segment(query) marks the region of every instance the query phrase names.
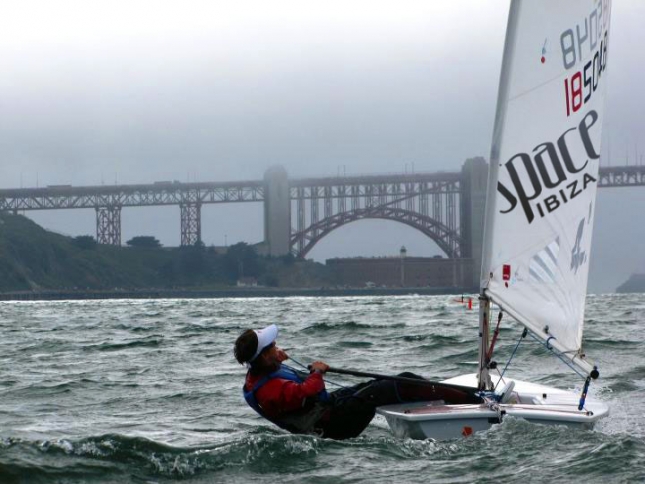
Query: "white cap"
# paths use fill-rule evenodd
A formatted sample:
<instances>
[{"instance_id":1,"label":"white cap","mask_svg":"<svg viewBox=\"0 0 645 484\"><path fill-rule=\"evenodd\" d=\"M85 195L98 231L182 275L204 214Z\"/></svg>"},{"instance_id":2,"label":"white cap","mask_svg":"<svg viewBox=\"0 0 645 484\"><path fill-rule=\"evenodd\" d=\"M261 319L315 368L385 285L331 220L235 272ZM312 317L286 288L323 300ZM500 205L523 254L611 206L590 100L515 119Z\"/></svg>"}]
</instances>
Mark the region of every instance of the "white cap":
<instances>
[{"instance_id":1,"label":"white cap","mask_svg":"<svg viewBox=\"0 0 645 484\"><path fill-rule=\"evenodd\" d=\"M258 344L257 349L253 357L248 361L250 362L254 361L258 356L261 352L264 349L275 341L278 335L278 329L277 325L273 324L259 330L254 330L257 336L258 340Z\"/></svg>"}]
</instances>

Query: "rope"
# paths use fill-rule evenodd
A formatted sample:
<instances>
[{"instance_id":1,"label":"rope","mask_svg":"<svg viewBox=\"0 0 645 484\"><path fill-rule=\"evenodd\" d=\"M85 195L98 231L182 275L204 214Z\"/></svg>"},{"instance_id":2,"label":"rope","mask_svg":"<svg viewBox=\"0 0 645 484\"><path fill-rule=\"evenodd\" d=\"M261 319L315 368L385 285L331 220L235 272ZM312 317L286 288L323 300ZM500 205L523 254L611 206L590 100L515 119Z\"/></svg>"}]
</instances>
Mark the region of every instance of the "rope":
<instances>
[{"instance_id":1,"label":"rope","mask_svg":"<svg viewBox=\"0 0 645 484\"><path fill-rule=\"evenodd\" d=\"M511 355L504 368L504 369L500 375L500 378L495 386L494 390L496 390L498 385L502 380L505 373L507 369L515 355L518 349L520 344L524 338L525 338L528 331L525 327Z\"/></svg>"},{"instance_id":2,"label":"rope","mask_svg":"<svg viewBox=\"0 0 645 484\"><path fill-rule=\"evenodd\" d=\"M556 339L551 336L545 343L525 327L508 361L507 362L493 391L495 391L499 385L503 380L504 375L515 355L522 341L526 336L528 334L535 340L560 359L564 363L572 369L577 375L586 380L586 384L583 390L583 395L581 398L580 406L584 406L588 385L587 380L589 380L588 376L580 372L569 360L565 358L549 344L549 339ZM323 380L327 383L343 388L350 388L342 384L335 382L324 377ZM290 356L289 359L307 371L309 370L307 366ZM283 364L287 368L295 369Z\"/></svg>"},{"instance_id":3,"label":"rope","mask_svg":"<svg viewBox=\"0 0 645 484\"><path fill-rule=\"evenodd\" d=\"M561 353L556 351L548 342L551 339L556 339L550 336L546 342L541 341L537 336L530 332L529 331L529 335L538 342L546 347L550 352L554 354L564 363L568 366L579 376L584 379L588 376L583 373L581 373L579 369L574 366L569 360L563 357Z\"/></svg>"},{"instance_id":4,"label":"rope","mask_svg":"<svg viewBox=\"0 0 645 484\"><path fill-rule=\"evenodd\" d=\"M346 386L333 381L326 378L326 377L322 377L325 382L345 389L350 388ZM307 366L290 356L289 355L289 359L304 369L304 370L309 371L309 369ZM290 368L295 370L295 369L288 366L283 363L283 366Z\"/></svg>"},{"instance_id":5,"label":"rope","mask_svg":"<svg viewBox=\"0 0 645 484\"><path fill-rule=\"evenodd\" d=\"M501 382L505 384L507 384L506 383L503 378L503 374L501 372L500 374L499 368L496 368L496 370L499 376L499 378L498 382L495 387L496 389L500 382Z\"/></svg>"}]
</instances>

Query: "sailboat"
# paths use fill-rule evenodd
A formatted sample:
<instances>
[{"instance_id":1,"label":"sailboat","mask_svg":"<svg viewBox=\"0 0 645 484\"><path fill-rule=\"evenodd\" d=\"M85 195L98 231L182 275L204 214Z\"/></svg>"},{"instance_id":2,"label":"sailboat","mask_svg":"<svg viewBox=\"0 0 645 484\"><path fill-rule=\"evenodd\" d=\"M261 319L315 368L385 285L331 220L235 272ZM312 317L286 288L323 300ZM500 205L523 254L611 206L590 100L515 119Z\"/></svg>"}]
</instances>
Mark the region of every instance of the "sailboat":
<instances>
[{"instance_id":1,"label":"sailboat","mask_svg":"<svg viewBox=\"0 0 645 484\"><path fill-rule=\"evenodd\" d=\"M601 130L604 106L611 0L512 0L509 13L491 152L485 215L479 306L479 357L477 373L448 379L444 383L472 387L484 399L482 404L451 405L440 402L425 402L379 407L378 412L385 417L394 433L399 437L449 439L485 430L511 416L537 423L589 428L608 414L610 408L603 402L587 397L590 382L599 377L599 370L586 356L582 348L583 326L591 240L600 156ZM492 304L524 326L524 336L529 333L584 377L581 393L572 392L500 376L492 360L496 335L491 335Z\"/></svg>"}]
</instances>

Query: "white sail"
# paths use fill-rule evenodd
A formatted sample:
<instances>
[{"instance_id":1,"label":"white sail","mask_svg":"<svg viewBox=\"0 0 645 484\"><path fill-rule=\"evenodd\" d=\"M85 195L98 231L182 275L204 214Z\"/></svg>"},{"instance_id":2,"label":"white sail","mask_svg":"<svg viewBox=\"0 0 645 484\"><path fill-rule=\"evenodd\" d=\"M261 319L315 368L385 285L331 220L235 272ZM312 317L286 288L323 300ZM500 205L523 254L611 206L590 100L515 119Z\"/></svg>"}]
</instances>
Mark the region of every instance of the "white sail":
<instances>
[{"instance_id":1,"label":"white sail","mask_svg":"<svg viewBox=\"0 0 645 484\"><path fill-rule=\"evenodd\" d=\"M611 5L609 0L513 0L510 9L490 164L483 251L479 328L479 368L477 374L463 375L443 382L484 390L484 403L472 405L430 402L409 403L378 408L398 437L451 439L488 429L507 415L531 422L589 428L609 413L609 406L586 396L590 381L599 374L580 352L595 198L599 168L601 129L606 78L608 29ZM587 372L583 392L578 394L519 380L506 380L490 374L492 347L489 338L491 300Z\"/></svg>"},{"instance_id":2,"label":"white sail","mask_svg":"<svg viewBox=\"0 0 645 484\"><path fill-rule=\"evenodd\" d=\"M573 359L580 356L590 250L600 156L604 98L607 79L609 24L611 0L515 0L511 3L491 154L483 253L481 284L483 293L536 334Z\"/></svg>"}]
</instances>

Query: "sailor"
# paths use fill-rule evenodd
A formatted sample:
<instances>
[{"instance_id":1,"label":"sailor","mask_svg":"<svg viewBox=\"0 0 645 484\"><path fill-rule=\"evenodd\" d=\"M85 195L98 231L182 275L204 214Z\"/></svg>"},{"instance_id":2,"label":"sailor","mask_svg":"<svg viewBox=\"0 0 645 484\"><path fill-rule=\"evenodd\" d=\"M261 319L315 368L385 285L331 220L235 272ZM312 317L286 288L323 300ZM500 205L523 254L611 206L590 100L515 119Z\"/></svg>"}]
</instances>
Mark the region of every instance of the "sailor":
<instances>
[{"instance_id":1,"label":"sailor","mask_svg":"<svg viewBox=\"0 0 645 484\"><path fill-rule=\"evenodd\" d=\"M277 346L278 327L273 324L261 330L246 330L237 338L234 348L234 356L240 364L247 364L248 370L243 388L244 399L258 414L289 432L303 434L314 434L331 439L344 439L356 437L365 429L372 419L378 406L415 401L431 401L442 400L447 403L478 403L479 399L466 393L451 389L437 388L430 385L419 385L388 380L373 380L350 387L344 387L333 392L327 392L323 378L330 366L319 360L311 364L309 373L298 371L282 363L288 359L286 352ZM398 376L419 379L423 378L411 373L403 373Z\"/></svg>"}]
</instances>

